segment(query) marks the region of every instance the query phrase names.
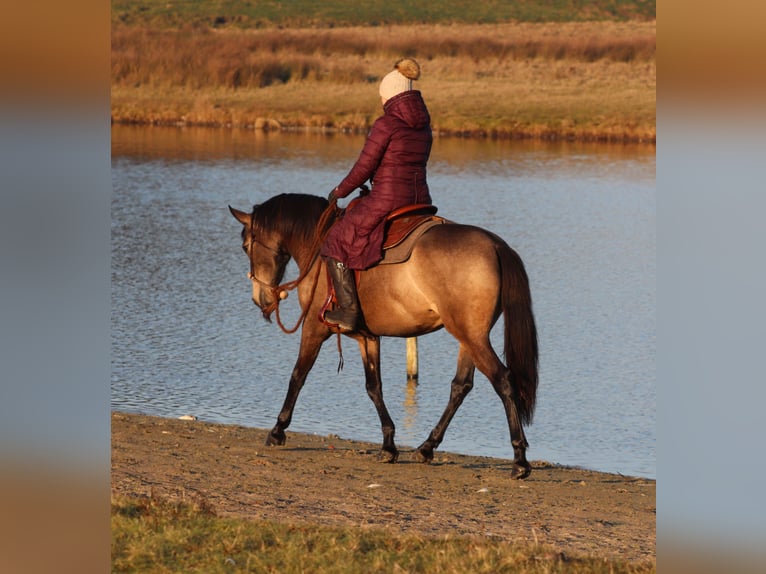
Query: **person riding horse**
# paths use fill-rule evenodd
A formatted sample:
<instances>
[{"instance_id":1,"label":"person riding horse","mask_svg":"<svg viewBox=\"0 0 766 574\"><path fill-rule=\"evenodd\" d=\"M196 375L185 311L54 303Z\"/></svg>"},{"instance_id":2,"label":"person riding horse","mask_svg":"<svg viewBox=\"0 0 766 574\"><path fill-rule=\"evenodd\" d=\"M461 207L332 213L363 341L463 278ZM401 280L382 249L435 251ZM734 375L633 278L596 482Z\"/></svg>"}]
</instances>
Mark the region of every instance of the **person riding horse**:
<instances>
[{"instance_id":1,"label":"person riding horse","mask_svg":"<svg viewBox=\"0 0 766 574\"><path fill-rule=\"evenodd\" d=\"M372 267L382 259L386 215L398 208L412 204L432 204L426 177L426 167L430 154L433 139L429 112L420 91L412 89L412 81L420 78L420 65L412 58L404 58L396 62L394 69L383 78L379 88L384 114L374 122L358 159L342 182L330 192L328 199L332 202L346 197L369 180L372 184L370 191L359 198L331 228L319 253L325 261L336 292L337 307L325 313L325 320L346 332L358 330L361 320L354 271Z\"/></svg>"}]
</instances>

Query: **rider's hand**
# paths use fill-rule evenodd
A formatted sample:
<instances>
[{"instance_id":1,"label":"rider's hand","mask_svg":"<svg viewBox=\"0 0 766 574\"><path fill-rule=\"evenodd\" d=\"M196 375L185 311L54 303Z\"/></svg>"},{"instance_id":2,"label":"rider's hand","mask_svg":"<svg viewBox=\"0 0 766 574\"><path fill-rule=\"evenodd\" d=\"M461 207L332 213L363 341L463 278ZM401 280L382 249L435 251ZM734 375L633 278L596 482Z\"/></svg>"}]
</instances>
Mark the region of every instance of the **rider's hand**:
<instances>
[{"instance_id":1,"label":"rider's hand","mask_svg":"<svg viewBox=\"0 0 766 574\"><path fill-rule=\"evenodd\" d=\"M333 192L335 192L337 188L334 188L328 195L328 201L331 202L337 199Z\"/></svg>"}]
</instances>

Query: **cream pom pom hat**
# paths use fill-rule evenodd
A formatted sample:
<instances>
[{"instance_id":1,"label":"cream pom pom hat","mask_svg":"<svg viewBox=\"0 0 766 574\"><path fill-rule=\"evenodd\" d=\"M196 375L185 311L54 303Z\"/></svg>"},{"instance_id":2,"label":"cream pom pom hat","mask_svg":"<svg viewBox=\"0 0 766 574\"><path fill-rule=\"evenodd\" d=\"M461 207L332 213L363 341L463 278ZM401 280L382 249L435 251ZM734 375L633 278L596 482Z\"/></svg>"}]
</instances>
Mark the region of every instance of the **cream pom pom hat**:
<instances>
[{"instance_id":1,"label":"cream pom pom hat","mask_svg":"<svg viewBox=\"0 0 766 574\"><path fill-rule=\"evenodd\" d=\"M412 90L412 81L420 78L420 66L413 58L403 58L395 63L394 70L387 74L381 82L379 90L380 95L384 103L392 97L406 91Z\"/></svg>"}]
</instances>

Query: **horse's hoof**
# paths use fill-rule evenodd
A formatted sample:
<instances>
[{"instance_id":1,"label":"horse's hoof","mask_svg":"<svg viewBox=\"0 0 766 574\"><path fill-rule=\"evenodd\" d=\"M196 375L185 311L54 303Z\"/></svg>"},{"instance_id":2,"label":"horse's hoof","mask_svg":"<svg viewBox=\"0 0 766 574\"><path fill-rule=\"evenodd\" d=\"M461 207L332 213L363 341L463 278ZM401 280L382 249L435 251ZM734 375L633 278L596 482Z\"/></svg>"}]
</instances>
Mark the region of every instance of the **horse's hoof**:
<instances>
[{"instance_id":1,"label":"horse's hoof","mask_svg":"<svg viewBox=\"0 0 766 574\"><path fill-rule=\"evenodd\" d=\"M512 471L511 478L517 480L527 478L531 472L531 468L527 466L523 466L514 464Z\"/></svg>"},{"instance_id":2,"label":"horse's hoof","mask_svg":"<svg viewBox=\"0 0 766 574\"><path fill-rule=\"evenodd\" d=\"M432 462L433 458L433 450L424 448L421 447L414 451L413 455L413 459L417 462L428 464Z\"/></svg>"},{"instance_id":3,"label":"horse's hoof","mask_svg":"<svg viewBox=\"0 0 766 574\"><path fill-rule=\"evenodd\" d=\"M266 442L266 446L283 446L286 441L286 436L284 432L276 433L273 431L267 435Z\"/></svg>"},{"instance_id":4,"label":"horse's hoof","mask_svg":"<svg viewBox=\"0 0 766 574\"><path fill-rule=\"evenodd\" d=\"M391 451L382 449L379 453L378 457L378 461L384 463L390 463L392 464L397 462L399 454L397 450Z\"/></svg>"}]
</instances>

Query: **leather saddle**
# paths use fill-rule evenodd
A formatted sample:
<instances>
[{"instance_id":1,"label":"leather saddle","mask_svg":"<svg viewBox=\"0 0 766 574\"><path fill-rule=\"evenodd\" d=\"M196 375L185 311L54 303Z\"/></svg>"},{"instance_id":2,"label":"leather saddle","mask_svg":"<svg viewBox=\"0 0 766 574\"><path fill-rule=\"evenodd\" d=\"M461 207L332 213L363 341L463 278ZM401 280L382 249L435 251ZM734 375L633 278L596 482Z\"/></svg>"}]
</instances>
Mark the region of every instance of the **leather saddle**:
<instances>
[{"instance_id":1,"label":"leather saddle","mask_svg":"<svg viewBox=\"0 0 766 574\"><path fill-rule=\"evenodd\" d=\"M389 249L394 247L404 241L411 232L420 225L434 217L438 209L436 206L428 204L413 204L398 208L389 214L386 218L386 228L383 249Z\"/></svg>"},{"instance_id":2,"label":"leather saddle","mask_svg":"<svg viewBox=\"0 0 766 574\"><path fill-rule=\"evenodd\" d=\"M435 215L438 209L434 204L409 204L396 209L387 215L385 219L384 242L383 241L384 260L377 264L400 262L408 257L400 258L396 261L386 261L387 251L396 248L406 241L412 233L422 225L428 222L442 223L447 221ZM345 209L350 211L361 198L354 198ZM366 186L362 186L360 197L370 192ZM422 229L417 236L424 232L430 225L426 229ZM412 242L418 237L413 237Z\"/></svg>"}]
</instances>

